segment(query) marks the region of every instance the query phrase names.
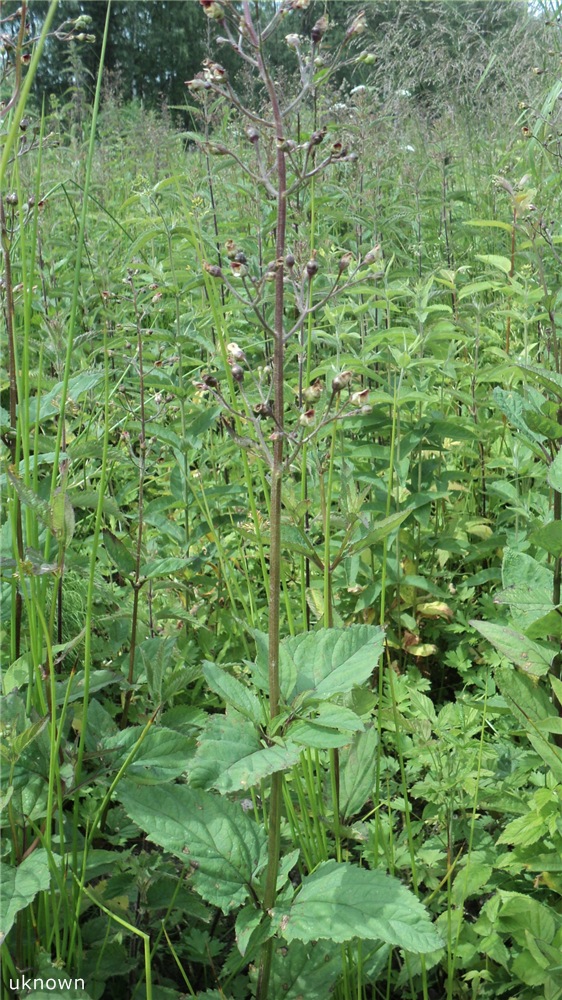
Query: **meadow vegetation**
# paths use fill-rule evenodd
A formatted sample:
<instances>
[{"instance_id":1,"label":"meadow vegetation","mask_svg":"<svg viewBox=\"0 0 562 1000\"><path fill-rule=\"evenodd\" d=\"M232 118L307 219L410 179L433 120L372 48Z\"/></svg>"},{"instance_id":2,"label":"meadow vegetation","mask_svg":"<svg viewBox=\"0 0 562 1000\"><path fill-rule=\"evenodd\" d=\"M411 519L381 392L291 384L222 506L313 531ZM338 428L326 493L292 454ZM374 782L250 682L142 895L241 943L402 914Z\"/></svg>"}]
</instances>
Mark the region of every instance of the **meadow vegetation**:
<instances>
[{"instance_id":1,"label":"meadow vegetation","mask_svg":"<svg viewBox=\"0 0 562 1000\"><path fill-rule=\"evenodd\" d=\"M427 4L346 4L289 0L276 4L200 0L198 12L208 34L208 56L185 88L185 105L151 110L123 100L117 76L102 74L107 22L93 95L79 66L92 26L55 2L33 42L15 11L5 18L0 210L2 244L1 541L2 745L2 997L307 1000L562 999L562 431L561 28L559 3ZM45 36L72 53L73 88L43 109L29 94ZM24 975L38 980L32 991L17 989ZM77 985L44 987L70 975Z\"/></svg>"}]
</instances>

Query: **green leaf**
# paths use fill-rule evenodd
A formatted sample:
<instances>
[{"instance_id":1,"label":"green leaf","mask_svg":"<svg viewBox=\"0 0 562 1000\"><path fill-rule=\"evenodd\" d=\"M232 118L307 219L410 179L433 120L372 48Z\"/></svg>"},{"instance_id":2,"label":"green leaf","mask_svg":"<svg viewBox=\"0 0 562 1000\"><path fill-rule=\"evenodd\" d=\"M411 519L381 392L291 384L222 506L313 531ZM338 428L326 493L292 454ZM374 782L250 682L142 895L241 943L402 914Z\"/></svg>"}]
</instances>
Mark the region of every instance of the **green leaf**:
<instances>
[{"instance_id":1,"label":"green leaf","mask_svg":"<svg viewBox=\"0 0 562 1000\"><path fill-rule=\"evenodd\" d=\"M268 777L274 773L288 769L296 764L300 758L301 747L288 743L263 748L244 757L233 763L214 780L213 787L223 794L239 790L246 790L259 784L264 778Z\"/></svg>"},{"instance_id":2,"label":"green leaf","mask_svg":"<svg viewBox=\"0 0 562 1000\"><path fill-rule=\"evenodd\" d=\"M2 943L13 925L17 913L30 904L39 892L47 890L50 885L49 857L46 849L36 849L15 868L3 861L2 870L2 880L0 894L0 943Z\"/></svg>"},{"instance_id":3,"label":"green leaf","mask_svg":"<svg viewBox=\"0 0 562 1000\"><path fill-rule=\"evenodd\" d=\"M128 764L127 775L138 780L151 784L170 781L186 772L193 753L193 740L173 730L162 727L152 727L145 736L132 763ZM135 726L105 738L98 745L98 752L111 751L109 758L113 769L117 770L125 760L143 733L145 727Z\"/></svg>"},{"instance_id":4,"label":"green leaf","mask_svg":"<svg viewBox=\"0 0 562 1000\"><path fill-rule=\"evenodd\" d=\"M314 873L304 879L300 890L289 905L276 907L273 912L274 923L285 938L290 942L296 939L305 943L324 938L340 943L356 938L377 939L412 952L430 952L442 946L441 938L432 925L426 910L413 894L397 880L379 871L372 871L346 863L340 864L335 861L328 861L320 864Z\"/></svg>"},{"instance_id":5,"label":"green leaf","mask_svg":"<svg viewBox=\"0 0 562 1000\"><path fill-rule=\"evenodd\" d=\"M136 562L133 554L127 546L109 530L105 529L103 533L104 542L108 555L121 574L127 577L136 575Z\"/></svg>"},{"instance_id":6,"label":"green leaf","mask_svg":"<svg viewBox=\"0 0 562 1000\"><path fill-rule=\"evenodd\" d=\"M164 558L156 559L151 560L141 567L138 575L146 580L158 578L163 578L183 571L192 563L192 559L188 557L168 557Z\"/></svg>"},{"instance_id":7,"label":"green leaf","mask_svg":"<svg viewBox=\"0 0 562 1000\"><path fill-rule=\"evenodd\" d=\"M541 646L523 634L512 628L487 622L481 622L472 619L469 624L480 632L500 653L527 673L538 678L548 672L555 654L554 650Z\"/></svg>"},{"instance_id":8,"label":"green leaf","mask_svg":"<svg viewBox=\"0 0 562 1000\"><path fill-rule=\"evenodd\" d=\"M514 716L524 728L533 747L552 771L557 780L562 782L562 751L543 734L539 725L543 720L557 716L556 710L546 692L531 679L524 674L505 668L500 668L495 671L496 680L501 692Z\"/></svg>"},{"instance_id":9,"label":"green leaf","mask_svg":"<svg viewBox=\"0 0 562 1000\"><path fill-rule=\"evenodd\" d=\"M340 754L340 807L343 818L347 820L360 811L373 793L376 770L376 748L378 744L378 735L375 728L371 727L362 732L355 734L350 748Z\"/></svg>"},{"instance_id":10,"label":"green leaf","mask_svg":"<svg viewBox=\"0 0 562 1000\"><path fill-rule=\"evenodd\" d=\"M410 506L379 521L374 528L367 533L364 537L354 542L346 548L343 555L348 556L357 554L378 543L388 536L391 532L395 530L402 524L415 508L414 506ZM341 560L338 558L337 563Z\"/></svg>"},{"instance_id":11,"label":"green leaf","mask_svg":"<svg viewBox=\"0 0 562 1000\"><path fill-rule=\"evenodd\" d=\"M262 749L262 745L255 728L249 721L233 712L227 712L227 715L217 714L209 716L204 730L199 738L196 754L190 765L189 774L189 782L192 787L210 789L220 777L239 761Z\"/></svg>"},{"instance_id":12,"label":"green leaf","mask_svg":"<svg viewBox=\"0 0 562 1000\"><path fill-rule=\"evenodd\" d=\"M562 493L562 450L559 450L554 459L548 468L547 475L547 481L552 488L558 492Z\"/></svg>"},{"instance_id":13,"label":"green leaf","mask_svg":"<svg viewBox=\"0 0 562 1000\"><path fill-rule=\"evenodd\" d=\"M529 540L533 545L537 545L542 549L544 549L558 560L562 554L562 521L549 521L548 524L543 524L540 528L536 528L529 536Z\"/></svg>"},{"instance_id":14,"label":"green leaf","mask_svg":"<svg viewBox=\"0 0 562 1000\"><path fill-rule=\"evenodd\" d=\"M58 491L53 496L50 508L49 526L57 539L66 546L70 543L74 534L75 526L75 517L73 507L66 493Z\"/></svg>"},{"instance_id":15,"label":"green leaf","mask_svg":"<svg viewBox=\"0 0 562 1000\"><path fill-rule=\"evenodd\" d=\"M273 957L270 984L270 997L281 997L285 1000L324 1000L332 994L332 987L341 972L341 951L331 945L321 941L314 944L305 945L299 941L294 941L287 947L277 947Z\"/></svg>"},{"instance_id":16,"label":"green leaf","mask_svg":"<svg viewBox=\"0 0 562 1000\"><path fill-rule=\"evenodd\" d=\"M186 863L192 862L194 870L192 876L194 888L206 900L226 913L242 905L248 897L250 885L263 869L267 861L267 842L265 832L245 813L240 805L219 796L183 785L164 785L156 796L153 790L126 781L120 786L122 803L129 817L148 834L149 839L177 855Z\"/></svg>"},{"instance_id":17,"label":"green leaf","mask_svg":"<svg viewBox=\"0 0 562 1000\"><path fill-rule=\"evenodd\" d=\"M354 625L341 629L324 629L289 638L282 644L280 662L281 687L285 696L289 701L299 694L309 692L309 700L329 698L336 694L350 692L354 686L364 683L377 668L379 658L384 648L384 631L379 627L364 625Z\"/></svg>"},{"instance_id":18,"label":"green leaf","mask_svg":"<svg viewBox=\"0 0 562 1000\"><path fill-rule=\"evenodd\" d=\"M213 663L206 661L203 667L203 673L210 688L216 693L228 704L232 706L243 715L258 725L264 721L264 714L259 700L253 691L247 687L234 677Z\"/></svg>"},{"instance_id":19,"label":"green leaf","mask_svg":"<svg viewBox=\"0 0 562 1000\"><path fill-rule=\"evenodd\" d=\"M496 404L509 420L512 426L524 434L528 441L534 444L541 442L543 440L543 436L536 433L530 429L526 421L525 416L526 402L521 395L513 390L505 390L499 387L495 387L492 393L493 398Z\"/></svg>"},{"instance_id":20,"label":"green leaf","mask_svg":"<svg viewBox=\"0 0 562 1000\"><path fill-rule=\"evenodd\" d=\"M503 256L492 254L476 254L475 258L501 271L508 276L511 270L511 262L509 258Z\"/></svg>"}]
</instances>

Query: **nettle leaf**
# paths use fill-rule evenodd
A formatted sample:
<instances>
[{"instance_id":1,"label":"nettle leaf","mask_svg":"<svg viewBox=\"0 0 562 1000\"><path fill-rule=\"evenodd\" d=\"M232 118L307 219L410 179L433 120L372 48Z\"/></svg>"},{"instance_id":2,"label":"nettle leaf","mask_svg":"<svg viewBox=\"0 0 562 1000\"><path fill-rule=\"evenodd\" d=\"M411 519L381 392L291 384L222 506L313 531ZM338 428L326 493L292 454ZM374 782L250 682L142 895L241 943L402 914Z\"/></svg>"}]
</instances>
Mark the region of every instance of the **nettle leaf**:
<instances>
[{"instance_id":1,"label":"nettle leaf","mask_svg":"<svg viewBox=\"0 0 562 1000\"><path fill-rule=\"evenodd\" d=\"M379 871L371 871L351 864L330 861L320 864L314 873L303 880L301 888L290 904L273 908L273 919L281 934L290 942L296 939L306 943L320 939L328 939L339 944L356 938L381 940L406 950L420 953L433 951L442 946L441 938L431 922L427 912L414 894L394 878Z\"/></svg>"},{"instance_id":2,"label":"nettle leaf","mask_svg":"<svg viewBox=\"0 0 562 1000\"><path fill-rule=\"evenodd\" d=\"M404 509L378 521L374 528L369 531L365 536L355 541L345 549L345 556L358 554L366 549L378 543L399 527L410 514L414 510L414 506L410 506ZM338 558L334 564L334 567L341 560Z\"/></svg>"},{"instance_id":3,"label":"nettle leaf","mask_svg":"<svg viewBox=\"0 0 562 1000\"><path fill-rule=\"evenodd\" d=\"M257 784L264 778L278 771L287 769L297 763L301 751L299 747L289 743L264 747L253 725L235 714L211 716L203 733L199 739L197 751L190 768L190 783L192 787L214 788L223 794L250 788Z\"/></svg>"},{"instance_id":4,"label":"nettle leaf","mask_svg":"<svg viewBox=\"0 0 562 1000\"><path fill-rule=\"evenodd\" d=\"M539 677L548 673L556 651L540 645L513 628L492 623L471 620L469 624L481 633L500 653L527 673L535 677Z\"/></svg>"},{"instance_id":5,"label":"nettle leaf","mask_svg":"<svg viewBox=\"0 0 562 1000\"><path fill-rule=\"evenodd\" d=\"M362 732L355 734L349 749L340 755L340 809L345 820L349 819L361 809L372 795L375 781L376 767L376 749L378 742L378 732L372 727Z\"/></svg>"},{"instance_id":6,"label":"nettle leaf","mask_svg":"<svg viewBox=\"0 0 562 1000\"><path fill-rule=\"evenodd\" d=\"M136 563L135 558L131 550L118 538L106 528L103 532L104 543L109 557L121 574L125 576L134 576L136 571Z\"/></svg>"},{"instance_id":7,"label":"nettle leaf","mask_svg":"<svg viewBox=\"0 0 562 1000\"><path fill-rule=\"evenodd\" d=\"M4 940L14 923L17 913L30 904L39 892L47 890L50 886L51 876L49 869L49 859L48 852L44 849L36 849L16 867L3 863L2 877L0 943Z\"/></svg>"},{"instance_id":8,"label":"nettle leaf","mask_svg":"<svg viewBox=\"0 0 562 1000\"><path fill-rule=\"evenodd\" d=\"M562 751L548 739L541 729L541 724L547 719L557 717L557 711L545 690L524 674L505 668L499 668L494 673L500 690L514 716L524 728L530 742L535 750L552 771L558 781L562 781Z\"/></svg>"},{"instance_id":9,"label":"nettle leaf","mask_svg":"<svg viewBox=\"0 0 562 1000\"><path fill-rule=\"evenodd\" d=\"M277 772L286 770L296 764L300 758L301 748L293 743L281 744L260 749L235 762L213 782L213 787L223 794L238 790L245 790L259 784L261 780Z\"/></svg>"},{"instance_id":10,"label":"nettle leaf","mask_svg":"<svg viewBox=\"0 0 562 1000\"><path fill-rule=\"evenodd\" d=\"M127 773L130 777L149 783L157 783L174 780L186 771L193 753L193 740L173 730L162 727L151 728L143 739L133 760L128 766ZM98 752L112 751L110 758L112 766L116 771L125 760L143 733L145 727L135 726L105 738L98 745Z\"/></svg>"},{"instance_id":11,"label":"nettle leaf","mask_svg":"<svg viewBox=\"0 0 562 1000\"><path fill-rule=\"evenodd\" d=\"M532 532L529 537L530 542L544 549L550 554L558 558L562 555L562 521L551 521Z\"/></svg>"},{"instance_id":12,"label":"nettle leaf","mask_svg":"<svg viewBox=\"0 0 562 1000\"><path fill-rule=\"evenodd\" d=\"M242 808L240 804L210 793L183 785L167 785L162 787L156 797L153 790L125 780L120 787L120 799L129 817L148 834L149 839L180 857L185 863L192 862L194 869L192 877L194 888L205 900L226 913L242 905L248 897L250 885L267 863L267 840L265 832Z\"/></svg>"},{"instance_id":13,"label":"nettle leaf","mask_svg":"<svg viewBox=\"0 0 562 1000\"><path fill-rule=\"evenodd\" d=\"M206 661L203 668L203 673L210 688L222 698L227 704L231 705L243 715L258 725L264 721L264 714L260 702L255 693L230 674L213 663Z\"/></svg>"},{"instance_id":14,"label":"nettle leaf","mask_svg":"<svg viewBox=\"0 0 562 1000\"><path fill-rule=\"evenodd\" d=\"M262 745L254 725L236 713L228 711L226 715L218 714L209 716L204 730L198 740L197 751L191 763L189 773L189 782L192 787L210 789L220 777L224 773L241 759L246 758L262 749Z\"/></svg>"},{"instance_id":15,"label":"nettle leaf","mask_svg":"<svg viewBox=\"0 0 562 1000\"><path fill-rule=\"evenodd\" d=\"M184 571L193 560L187 557L168 557L151 560L141 567L139 571L139 576L145 580L163 578Z\"/></svg>"},{"instance_id":16,"label":"nettle leaf","mask_svg":"<svg viewBox=\"0 0 562 1000\"><path fill-rule=\"evenodd\" d=\"M549 467L547 473L547 481L550 486L558 492L562 492L562 449L557 452L557 453Z\"/></svg>"},{"instance_id":17,"label":"nettle leaf","mask_svg":"<svg viewBox=\"0 0 562 1000\"><path fill-rule=\"evenodd\" d=\"M272 997L283 997L283 1000L324 1000L331 993L333 984L341 973L342 951L322 941L306 945L298 941L294 941L287 947L275 949L272 965L270 984L270 993Z\"/></svg>"},{"instance_id":18,"label":"nettle leaf","mask_svg":"<svg viewBox=\"0 0 562 1000\"><path fill-rule=\"evenodd\" d=\"M354 686L364 683L374 671L384 647L384 631L379 627L364 625L353 625L342 629L324 629L289 638L282 645L282 654L280 658L281 689L289 702L302 692L310 692L311 697L319 700L351 691Z\"/></svg>"}]
</instances>

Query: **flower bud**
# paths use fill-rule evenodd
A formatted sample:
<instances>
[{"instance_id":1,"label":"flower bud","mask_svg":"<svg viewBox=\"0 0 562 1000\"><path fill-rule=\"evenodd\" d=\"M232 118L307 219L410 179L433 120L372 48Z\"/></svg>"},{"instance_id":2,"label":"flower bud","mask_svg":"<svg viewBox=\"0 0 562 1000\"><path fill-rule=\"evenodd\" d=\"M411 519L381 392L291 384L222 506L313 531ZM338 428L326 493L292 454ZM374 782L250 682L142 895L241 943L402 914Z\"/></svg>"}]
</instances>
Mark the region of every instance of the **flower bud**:
<instances>
[{"instance_id":1,"label":"flower bud","mask_svg":"<svg viewBox=\"0 0 562 1000\"><path fill-rule=\"evenodd\" d=\"M334 377L332 384L332 393L335 394L340 392L351 383L353 376L353 372L349 371L345 371Z\"/></svg>"},{"instance_id":2,"label":"flower bud","mask_svg":"<svg viewBox=\"0 0 562 1000\"><path fill-rule=\"evenodd\" d=\"M12 192L6 195L6 203L14 207L18 205L18 196L16 192Z\"/></svg>"},{"instance_id":3,"label":"flower bud","mask_svg":"<svg viewBox=\"0 0 562 1000\"><path fill-rule=\"evenodd\" d=\"M345 39L348 39L354 36L362 33L366 30L367 26L365 11L361 11L352 21L346 33Z\"/></svg>"},{"instance_id":4,"label":"flower bud","mask_svg":"<svg viewBox=\"0 0 562 1000\"><path fill-rule=\"evenodd\" d=\"M341 141L337 141L332 144L331 153L332 159L340 159L347 156L347 147L344 147Z\"/></svg>"},{"instance_id":5,"label":"flower bud","mask_svg":"<svg viewBox=\"0 0 562 1000\"><path fill-rule=\"evenodd\" d=\"M192 91L198 91L207 90L211 87L210 81L204 79L199 75L194 78L190 80L185 81L185 85Z\"/></svg>"},{"instance_id":6,"label":"flower bud","mask_svg":"<svg viewBox=\"0 0 562 1000\"><path fill-rule=\"evenodd\" d=\"M261 402L255 405L253 409L254 414L260 419L269 419L273 418L273 411L272 402L271 401L267 402Z\"/></svg>"},{"instance_id":7,"label":"flower bud","mask_svg":"<svg viewBox=\"0 0 562 1000\"><path fill-rule=\"evenodd\" d=\"M293 268L295 264L295 258L292 253L288 253L285 258L285 265L289 270Z\"/></svg>"},{"instance_id":8,"label":"flower bud","mask_svg":"<svg viewBox=\"0 0 562 1000\"><path fill-rule=\"evenodd\" d=\"M216 388L215 389L219 387L219 383L216 377L210 374L204 374L202 377L202 382L206 388L211 388Z\"/></svg>"},{"instance_id":9,"label":"flower bud","mask_svg":"<svg viewBox=\"0 0 562 1000\"><path fill-rule=\"evenodd\" d=\"M222 4L214 0L198 0L208 18L216 20L222 20L224 17L224 10Z\"/></svg>"},{"instance_id":10,"label":"flower bud","mask_svg":"<svg viewBox=\"0 0 562 1000\"><path fill-rule=\"evenodd\" d=\"M306 402L317 402L323 391L323 385L320 379L318 377L313 383L303 390L303 397Z\"/></svg>"},{"instance_id":11,"label":"flower bud","mask_svg":"<svg viewBox=\"0 0 562 1000\"><path fill-rule=\"evenodd\" d=\"M207 152L211 155L216 155L221 156L230 154L228 148L222 144L219 143L209 142L206 147Z\"/></svg>"},{"instance_id":12,"label":"flower bud","mask_svg":"<svg viewBox=\"0 0 562 1000\"><path fill-rule=\"evenodd\" d=\"M311 39L314 44L319 44L327 30L329 25L328 17L324 15L317 20L317 21L314 25L311 32Z\"/></svg>"},{"instance_id":13,"label":"flower bud","mask_svg":"<svg viewBox=\"0 0 562 1000\"><path fill-rule=\"evenodd\" d=\"M233 260L230 262L230 266L231 272L233 277L239 279L244 278L248 273L248 269L246 265L241 262L237 260Z\"/></svg>"},{"instance_id":14,"label":"flower bud","mask_svg":"<svg viewBox=\"0 0 562 1000\"><path fill-rule=\"evenodd\" d=\"M365 256L362 262L365 265L369 265L379 261L382 259L382 250L380 244L376 244Z\"/></svg>"},{"instance_id":15,"label":"flower bud","mask_svg":"<svg viewBox=\"0 0 562 1000\"><path fill-rule=\"evenodd\" d=\"M226 345L226 349L227 353L232 360L238 362L247 360L243 350L239 346L236 342L231 342Z\"/></svg>"},{"instance_id":16,"label":"flower bud","mask_svg":"<svg viewBox=\"0 0 562 1000\"><path fill-rule=\"evenodd\" d=\"M298 50L300 43L300 37L297 33L292 33L285 36L285 41L289 48L296 50Z\"/></svg>"},{"instance_id":17,"label":"flower bud","mask_svg":"<svg viewBox=\"0 0 562 1000\"><path fill-rule=\"evenodd\" d=\"M231 363L231 368L232 376L235 381L240 384L244 381L244 370L240 365L235 363Z\"/></svg>"},{"instance_id":18,"label":"flower bud","mask_svg":"<svg viewBox=\"0 0 562 1000\"><path fill-rule=\"evenodd\" d=\"M233 239L227 239L224 244L225 250L227 257L231 260L235 259L238 249L236 244Z\"/></svg>"},{"instance_id":19,"label":"flower bud","mask_svg":"<svg viewBox=\"0 0 562 1000\"><path fill-rule=\"evenodd\" d=\"M299 424L305 427L309 427L314 425L315 421L315 410L312 408L303 412L300 416L299 420Z\"/></svg>"},{"instance_id":20,"label":"flower bud","mask_svg":"<svg viewBox=\"0 0 562 1000\"><path fill-rule=\"evenodd\" d=\"M316 251L313 251L313 255L306 265L306 273L311 280L317 273L319 269L319 266L316 260Z\"/></svg>"},{"instance_id":21,"label":"flower bud","mask_svg":"<svg viewBox=\"0 0 562 1000\"><path fill-rule=\"evenodd\" d=\"M260 137L259 133L256 129L252 127L245 128L245 135L249 142L253 143L257 143Z\"/></svg>"},{"instance_id":22,"label":"flower bud","mask_svg":"<svg viewBox=\"0 0 562 1000\"><path fill-rule=\"evenodd\" d=\"M364 390L352 393L350 397L350 401L353 406L359 407L363 407L368 402L369 392L369 388L364 389Z\"/></svg>"},{"instance_id":23,"label":"flower bud","mask_svg":"<svg viewBox=\"0 0 562 1000\"><path fill-rule=\"evenodd\" d=\"M203 268L212 278L222 279L223 275L220 267L216 265L211 265L204 261L203 264Z\"/></svg>"},{"instance_id":24,"label":"flower bud","mask_svg":"<svg viewBox=\"0 0 562 1000\"><path fill-rule=\"evenodd\" d=\"M323 128L312 133L308 143L309 147L313 147L317 145L321 144L325 137L327 130L325 126Z\"/></svg>"},{"instance_id":25,"label":"flower bud","mask_svg":"<svg viewBox=\"0 0 562 1000\"><path fill-rule=\"evenodd\" d=\"M339 262L338 269L339 276L346 270L347 270L353 258L353 254L351 252L347 252L342 255Z\"/></svg>"}]
</instances>

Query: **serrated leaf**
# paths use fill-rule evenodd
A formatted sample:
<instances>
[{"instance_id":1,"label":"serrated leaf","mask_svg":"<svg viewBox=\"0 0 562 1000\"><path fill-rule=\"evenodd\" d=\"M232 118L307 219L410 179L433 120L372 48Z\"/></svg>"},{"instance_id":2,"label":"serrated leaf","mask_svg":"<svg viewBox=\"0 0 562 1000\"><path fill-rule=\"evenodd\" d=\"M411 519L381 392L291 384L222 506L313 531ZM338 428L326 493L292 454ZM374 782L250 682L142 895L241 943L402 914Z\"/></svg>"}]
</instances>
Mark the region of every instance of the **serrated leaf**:
<instances>
[{"instance_id":1,"label":"serrated leaf","mask_svg":"<svg viewBox=\"0 0 562 1000\"><path fill-rule=\"evenodd\" d=\"M4 941L14 922L18 912L30 904L39 892L47 890L50 885L51 876L49 868L49 855L45 849L36 849L16 867L10 865L4 862L2 866L2 881L0 895L0 944Z\"/></svg>"},{"instance_id":2,"label":"serrated leaf","mask_svg":"<svg viewBox=\"0 0 562 1000\"><path fill-rule=\"evenodd\" d=\"M480 632L500 653L527 673L539 678L548 672L555 654L554 650L541 646L513 628L492 623L471 620L469 624Z\"/></svg>"},{"instance_id":3,"label":"serrated leaf","mask_svg":"<svg viewBox=\"0 0 562 1000\"><path fill-rule=\"evenodd\" d=\"M492 393L493 398L496 404L509 420L513 427L523 433L528 440L534 444L543 441L543 436L532 431L527 424L525 415L526 405L525 401L521 395L512 390L505 390L500 387L495 387Z\"/></svg>"},{"instance_id":4,"label":"serrated leaf","mask_svg":"<svg viewBox=\"0 0 562 1000\"><path fill-rule=\"evenodd\" d=\"M146 734L132 762L128 765L127 775L137 780L152 784L170 781L186 772L193 753L193 740L173 730L162 727L153 727ZM104 750L112 752L110 758L113 768L117 769L124 762L144 731L143 726L134 726L116 734L105 738L98 743L98 750L102 755Z\"/></svg>"},{"instance_id":5,"label":"serrated leaf","mask_svg":"<svg viewBox=\"0 0 562 1000\"><path fill-rule=\"evenodd\" d=\"M189 774L189 782L192 787L210 789L220 777L224 773L239 760L246 758L262 749L262 745L255 728L251 722L235 713L210 715L204 730L199 738L196 754L190 765Z\"/></svg>"},{"instance_id":6,"label":"serrated leaf","mask_svg":"<svg viewBox=\"0 0 562 1000\"><path fill-rule=\"evenodd\" d=\"M256 786L265 778L277 772L287 770L298 762L301 752L301 748L293 743L288 743L263 748L241 758L234 762L215 779L212 786L223 794L239 790L245 790Z\"/></svg>"},{"instance_id":7,"label":"serrated leaf","mask_svg":"<svg viewBox=\"0 0 562 1000\"><path fill-rule=\"evenodd\" d=\"M562 521L549 521L548 524L543 524L540 528L536 528L529 536L529 540L533 545L537 545L542 549L544 549L558 560L562 554Z\"/></svg>"},{"instance_id":8,"label":"serrated leaf","mask_svg":"<svg viewBox=\"0 0 562 1000\"><path fill-rule=\"evenodd\" d=\"M551 464L549 465L547 473L547 483L555 490L562 493L562 450L557 452L557 453Z\"/></svg>"},{"instance_id":9,"label":"serrated leaf","mask_svg":"<svg viewBox=\"0 0 562 1000\"><path fill-rule=\"evenodd\" d=\"M371 727L361 733L355 734L350 747L340 755L340 807L343 818L347 820L360 811L373 793L376 770L376 749L378 742L377 730Z\"/></svg>"},{"instance_id":10,"label":"serrated leaf","mask_svg":"<svg viewBox=\"0 0 562 1000\"><path fill-rule=\"evenodd\" d=\"M363 537L345 548L344 556L348 556L358 554L366 549L380 542L401 525L416 507L411 506L382 519Z\"/></svg>"},{"instance_id":11,"label":"serrated leaf","mask_svg":"<svg viewBox=\"0 0 562 1000\"><path fill-rule=\"evenodd\" d=\"M296 939L305 943L324 938L340 943L356 938L380 940L409 951L424 953L436 950L443 945L440 936L432 925L426 910L415 896L396 879L378 871L371 871L351 864L329 861L320 864L314 873L304 879L300 890L291 903L274 908L273 919L281 934L290 942Z\"/></svg>"},{"instance_id":12,"label":"serrated leaf","mask_svg":"<svg viewBox=\"0 0 562 1000\"><path fill-rule=\"evenodd\" d=\"M281 688L286 698L290 701L296 696L305 692L310 692L310 698L319 700L350 691L354 686L364 683L374 671L384 647L384 631L379 627L364 625L354 625L341 629L324 629L289 638L282 645L282 653L280 660Z\"/></svg>"},{"instance_id":13,"label":"serrated leaf","mask_svg":"<svg viewBox=\"0 0 562 1000\"><path fill-rule=\"evenodd\" d=\"M220 907L225 914L242 905L249 896L250 886L267 862L267 845L266 834L242 808L240 804L210 793L182 785L167 785L162 787L156 797L153 790L125 781L120 787L120 799L128 815L158 845L176 854L186 863L194 863L193 884L197 892L211 904Z\"/></svg>"},{"instance_id":14,"label":"serrated leaf","mask_svg":"<svg viewBox=\"0 0 562 1000\"><path fill-rule=\"evenodd\" d=\"M203 673L210 688L216 693L228 704L232 706L243 715L258 725L263 722L263 711L259 700L253 691L215 664L210 662L206 661L203 667Z\"/></svg>"},{"instance_id":15,"label":"serrated leaf","mask_svg":"<svg viewBox=\"0 0 562 1000\"><path fill-rule=\"evenodd\" d=\"M270 984L270 997L281 997L285 1000L324 1000L331 995L334 982L341 973L341 950L321 941L306 945L298 941L294 941L287 947L277 948L273 957Z\"/></svg>"},{"instance_id":16,"label":"serrated leaf","mask_svg":"<svg viewBox=\"0 0 562 1000\"><path fill-rule=\"evenodd\" d=\"M135 558L132 552L125 543L118 538L108 529L104 529L103 536L105 546L110 559L123 576L134 576L136 571L136 563Z\"/></svg>"},{"instance_id":17,"label":"serrated leaf","mask_svg":"<svg viewBox=\"0 0 562 1000\"><path fill-rule=\"evenodd\" d=\"M524 674L505 668L498 668L495 673L496 679L501 692L514 716L523 726L532 745L536 751L550 768L558 781L562 781L562 751L541 732L539 725L543 720L557 716L556 710L545 690Z\"/></svg>"},{"instance_id":18,"label":"serrated leaf","mask_svg":"<svg viewBox=\"0 0 562 1000\"><path fill-rule=\"evenodd\" d=\"M140 577L147 580L166 577L176 573L184 571L193 560L188 557L167 557L151 560L141 567L139 571Z\"/></svg>"},{"instance_id":19,"label":"serrated leaf","mask_svg":"<svg viewBox=\"0 0 562 1000\"><path fill-rule=\"evenodd\" d=\"M475 258L503 272L504 274L509 275L511 268L511 263L510 259L504 256L492 254L476 254Z\"/></svg>"}]
</instances>

